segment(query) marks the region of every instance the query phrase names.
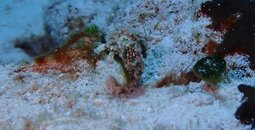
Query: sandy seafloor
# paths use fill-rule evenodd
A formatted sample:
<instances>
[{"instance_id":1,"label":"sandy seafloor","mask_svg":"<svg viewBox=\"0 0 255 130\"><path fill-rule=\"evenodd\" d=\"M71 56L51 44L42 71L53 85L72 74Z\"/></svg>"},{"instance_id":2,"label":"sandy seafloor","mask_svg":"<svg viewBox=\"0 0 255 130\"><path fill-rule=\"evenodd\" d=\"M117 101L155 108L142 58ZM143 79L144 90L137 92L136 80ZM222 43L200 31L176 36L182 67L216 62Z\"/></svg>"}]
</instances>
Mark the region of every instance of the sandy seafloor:
<instances>
[{"instance_id":1,"label":"sandy seafloor","mask_svg":"<svg viewBox=\"0 0 255 130\"><path fill-rule=\"evenodd\" d=\"M217 91L213 94L203 90L204 80L198 83L192 82L187 85L175 85L171 84L163 88L155 88L155 83L166 75L179 75L183 72L189 72L196 61L205 56L200 50L210 38L220 42L222 34L213 31L206 28L211 22L209 18L201 17L195 19L194 15L199 9L200 5L204 0L161 0L132 0L128 1L122 0L59 0L3 0L0 5L0 84L0 129L9 130L130 130L249 130L250 126L241 125L234 115L235 111L241 103L242 94L238 91L237 87L240 83L254 85L255 73L249 68L247 56L235 55L225 57L228 66L233 65L248 68L241 70L233 70L228 67L226 76L228 80L219 83ZM83 16L84 20L97 25L106 34L123 28L147 38L146 44L148 49L147 58L143 59L145 65L141 81L146 92L137 98L122 99L109 95L105 90L107 79L112 76L121 81L120 66L113 61L101 60L95 70L91 71L84 61L80 63L81 71L76 73L78 78L73 79L60 73L50 73L42 74L34 72L22 72L23 82L19 81L13 73L21 64L32 59L21 50L13 47L15 39L27 38L33 35L43 35L45 21L52 29L52 36L60 40L68 31L63 23L67 17ZM73 7L79 11L67 11L67 7ZM143 19L139 19L141 13L145 14ZM242 77L248 72L251 77ZM158 13L153 10L159 8ZM197 49L197 54L192 53Z\"/></svg>"}]
</instances>

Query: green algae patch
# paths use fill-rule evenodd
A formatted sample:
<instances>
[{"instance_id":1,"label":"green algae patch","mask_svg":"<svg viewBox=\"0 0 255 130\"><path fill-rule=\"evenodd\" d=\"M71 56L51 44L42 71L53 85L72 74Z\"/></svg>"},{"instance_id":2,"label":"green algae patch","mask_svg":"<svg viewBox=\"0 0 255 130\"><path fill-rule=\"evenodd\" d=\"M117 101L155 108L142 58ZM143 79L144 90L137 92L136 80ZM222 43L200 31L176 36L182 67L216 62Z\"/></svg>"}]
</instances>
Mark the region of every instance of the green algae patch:
<instances>
[{"instance_id":1,"label":"green algae patch","mask_svg":"<svg viewBox=\"0 0 255 130\"><path fill-rule=\"evenodd\" d=\"M195 64L193 68L193 72L194 72L196 76L210 83L216 83L221 81L222 80L222 76L223 74L226 70L226 61L222 58L218 56L209 56L201 59Z\"/></svg>"}]
</instances>

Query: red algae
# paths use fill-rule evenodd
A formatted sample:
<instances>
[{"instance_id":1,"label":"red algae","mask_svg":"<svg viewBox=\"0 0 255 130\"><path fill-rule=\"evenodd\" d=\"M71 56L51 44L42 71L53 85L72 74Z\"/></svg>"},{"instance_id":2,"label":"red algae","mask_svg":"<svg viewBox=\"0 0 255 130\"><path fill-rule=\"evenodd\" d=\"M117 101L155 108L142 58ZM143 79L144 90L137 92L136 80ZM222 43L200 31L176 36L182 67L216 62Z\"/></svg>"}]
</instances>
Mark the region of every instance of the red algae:
<instances>
[{"instance_id":1,"label":"red algae","mask_svg":"<svg viewBox=\"0 0 255 130\"><path fill-rule=\"evenodd\" d=\"M218 44L211 40L209 40L202 49L202 52L208 54L206 55L211 56L215 54L217 49Z\"/></svg>"},{"instance_id":2,"label":"red algae","mask_svg":"<svg viewBox=\"0 0 255 130\"><path fill-rule=\"evenodd\" d=\"M228 30L229 29L233 26L236 21L238 20L239 16L238 14L234 14L230 16L225 19L213 24L208 26L208 28L210 28L217 31L224 33L226 33Z\"/></svg>"},{"instance_id":3,"label":"red algae","mask_svg":"<svg viewBox=\"0 0 255 130\"><path fill-rule=\"evenodd\" d=\"M202 80L200 79L196 76L195 75L191 70L190 72L186 73L179 74L181 75L177 77L177 76L173 74L169 75L166 76L157 82L156 85L157 88L161 88L168 85L172 84L177 85L186 85L190 83L191 82L199 82Z\"/></svg>"},{"instance_id":4,"label":"red algae","mask_svg":"<svg viewBox=\"0 0 255 130\"><path fill-rule=\"evenodd\" d=\"M75 34L71 36L70 37L63 46L55 49L46 54L36 57L34 61L34 64L30 65L26 65L21 69L24 71L29 70L37 72L46 72L49 70L56 70L64 72L72 70L72 68L76 68L74 64L78 61L83 60L85 61L92 66L95 67L97 60L102 56L101 54L97 55L96 56L93 52L94 47L93 43L100 40L100 38L87 35L85 32L81 32Z\"/></svg>"},{"instance_id":5,"label":"red algae","mask_svg":"<svg viewBox=\"0 0 255 130\"><path fill-rule=\"evenodd\" d=\"M205 15L211 17L212 21L212 25L209 26L209 28L223 33L224 34L223 38L223 42L218 45L215 54L219 55L223 57L227 55L228 55L236 53L247 54L250 56L251 67L254 68L255 60L255 54L254 56L255 48L255 18L253 14L254 11L255 13L255 1L253 0L212 0L214 1L209 1L202 4L201 7L201 12Z\"/></svg>"},{"instance_id":6,"label":"red algae","mask_svg":"<svg viewBox=\"0 0 255 130\"><path fill-rule=\"evenodd\" d=\"M124 85L120 85L116 80L115 78L111 77L110 76L106 83L106 90L108 94L114 97L125 98L123 99L131 98L135 98L140 96L144 94L145 90L145 88L139 86L138 88L138 86L134 86L131 84Z\"/></svg>"}]
</instances>

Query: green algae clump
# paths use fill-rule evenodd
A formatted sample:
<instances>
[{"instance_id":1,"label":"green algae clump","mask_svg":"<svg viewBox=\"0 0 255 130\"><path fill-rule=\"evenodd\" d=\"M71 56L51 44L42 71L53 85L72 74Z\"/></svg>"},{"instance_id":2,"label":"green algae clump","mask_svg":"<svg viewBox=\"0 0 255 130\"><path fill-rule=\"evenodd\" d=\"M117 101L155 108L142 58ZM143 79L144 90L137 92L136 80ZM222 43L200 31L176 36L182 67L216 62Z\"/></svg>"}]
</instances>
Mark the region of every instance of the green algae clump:
<instances>
[{"instance_id":1,"label":"green algae clump","mask_svg":"<svg viewBox=\"0 0 255 130\"><path fill-rule=\"evenodd\" d=\"M90 36L99 36L100 35L100 31L98 27L96 25L92 24L93 25L87 26L84 28L84 32Z\"/></svg>"},{"instance_id":2,"label":"green algae clump","mask_svg":"<svg viewBox=\"0 0 255 130\"><path fill-rule=\"evenodd\" d=\"M221 81L222 79L222 75L226 70L226 61L222 58L218 56L210 56L203 58L196 63L193 68L193 72L194 72L196 76L210 83L216 83Z\"/></svg>"}]
</instances>

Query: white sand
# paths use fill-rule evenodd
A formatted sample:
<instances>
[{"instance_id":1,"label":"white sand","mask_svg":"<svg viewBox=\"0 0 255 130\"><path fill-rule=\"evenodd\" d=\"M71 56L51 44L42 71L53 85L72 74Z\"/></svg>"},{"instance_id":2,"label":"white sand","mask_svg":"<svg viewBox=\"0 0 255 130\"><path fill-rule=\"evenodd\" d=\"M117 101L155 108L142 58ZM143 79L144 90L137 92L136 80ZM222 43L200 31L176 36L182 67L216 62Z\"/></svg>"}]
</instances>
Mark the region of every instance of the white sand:
<instances>
[{"instance_id":1,"label":"white sand","mask_svg":"<svg viewBox=\"0 0 255 130\"><path fill-rule=\"evenodd\" d=\"M89 68L86 63L82 62L79 65L81 72L71 75L51 72L44 74L33 72L12 73L20 66L19 62L25 61L30 58L20 50L13 48L13 40L17 38L28 37L33 34L40 35L44 33L43 28L44 8L51 4L44 0L24 0L20 1L14 0L10 0L0 5L0 20L0 60L5 64L0 66L0 114L0 129L8 130L19 129L25 129L30 130L29 126L39 130L67 130L71 129L80 130L123 130L226 130L242 130L249 129L249 126L242 125L235 119L234 114L237 108L241 103L242 94L237 90L237 86L242 83L254 85L255 74L248 66L247 56L236 55L225 57L228 65L235 64L240 67L246 67L246 71L240 70L228 70L228 80L219 83L219 88L215 95L202 90L204 82L176 86L170 85L164 88L155 88L155 83L160 79L167 75L172 74L179 75L180 73L190 71L197 60L205 56L201 51L196 55L192 54L193 51L200 50L209 39L213 39L217 41L223 40L217 36L217 33L207 29L206 26L210 24L210 19L206 18L194 18L194 13L199 10L199 6L203 1L191 1L174 0L170 1L158 0L154 0L154 4L150 4L152 0L139 0L135 2L126 2L125 6L121 5L123 1L85 0L79 1L71 0L67 2L61 2L56 5L59 9L63 11L61 16L57 16L53 19L54 14L48 14L47 20L52 20L47 22L56 27L54 31L58 37L65 32L61 32L63 21L68 15L95 15L91 22L97 24L105 33L122 28L126 28L149 39L146 43L148 47L148 57L144 59L145 65L144 71L142 77L143 84L146 88L145 93L137 98L127 99L121 99L113 97L105 91L106 85L106 81L111 75L121 81L120 68L117 63L109 61L100 61L94 71ZM79 14L68 14L71 12L65 12L65 7L69 4L81 10ZM147 14L142 23L138 20L141 13ZM112 9L118 7L122 8L116 14L112 14ZM241 75L245 73L251 73L251 77L247 78ZM200 38L199 42L194 38L199 34ZM157 7L159 8L159 12L152 11ZM107 21L108 17L112 17L111 22ZM153 7L148 9L146 5Z\"/></svg>"}]
</instances>

